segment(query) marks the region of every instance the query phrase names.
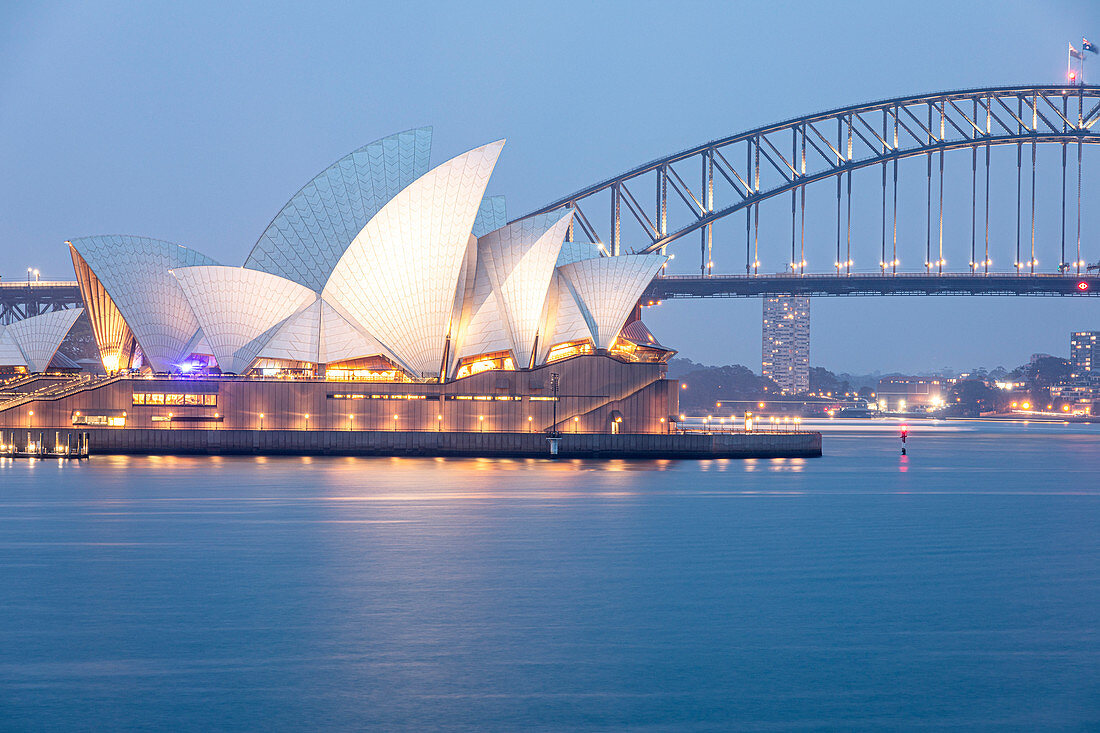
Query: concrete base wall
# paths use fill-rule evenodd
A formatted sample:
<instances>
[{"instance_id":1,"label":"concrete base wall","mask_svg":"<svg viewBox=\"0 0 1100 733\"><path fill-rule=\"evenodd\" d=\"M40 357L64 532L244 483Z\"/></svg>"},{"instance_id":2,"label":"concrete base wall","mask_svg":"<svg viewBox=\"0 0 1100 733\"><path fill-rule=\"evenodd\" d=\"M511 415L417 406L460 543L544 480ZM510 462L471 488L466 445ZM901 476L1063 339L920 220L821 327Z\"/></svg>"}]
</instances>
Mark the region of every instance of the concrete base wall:
<instances>
[{"instance_id":1,"label":"concrete base wall","mask_svg":"<svg viewBox=\"0 0 1100 733\"><path fill-rule=\"evenodd\" d=\"M385 455L508 457L550 457L546 435L538 433L490 433L462 432L231 430L205 431L157 429L88 429L90 454L239 454L262 455ZM655 435L651 434L562 434L558 457L567 458L725 458L816 457L821 455L821 433L788 433Z\"/></svg>"}]
</instances>

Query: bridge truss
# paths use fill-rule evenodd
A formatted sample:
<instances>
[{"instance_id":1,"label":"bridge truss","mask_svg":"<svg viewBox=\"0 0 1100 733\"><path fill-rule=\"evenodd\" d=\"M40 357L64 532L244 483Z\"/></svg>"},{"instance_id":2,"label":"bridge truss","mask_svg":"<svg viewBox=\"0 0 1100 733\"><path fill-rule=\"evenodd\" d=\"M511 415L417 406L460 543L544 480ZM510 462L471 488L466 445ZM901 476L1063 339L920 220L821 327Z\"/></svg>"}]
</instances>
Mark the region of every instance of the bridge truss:
<instances>
[{"instance_id":1,"label":"bridge truss","mask_svg":"<svg viewBox=\"0 0 1100 733\"><path fill-rule=\"evenodd\" d=\"M0 282L0 325L6 325L16 321L54 311L84 306L76 281L31 281L26 283L14 282Z\"/></svg>"},{"instance_id":2,"label":"bridge truss","mask_svg":"<svg viewBox=\"0 0 1100 733\"><path fill-rule=\"evenodd\" d=\"M833 276L854 275L852 251L852 178L855 170L880 168L879 275L898 274L898 161L924 157L924 274L944 274L944 157L950 151L970 151L970 274L990 273L990 150L995 146L1016 146L1015 274L1036 274L1036 175L1039 146L1061 146L1061 234L1059 273L1077 275L1087 271L1081 228L1083 147L1100 142L1100 134L1094 129L1100 116L1100 87L1051 85L982 88L897 98L832 110L750 130L660 158L566 196L519 218L569 208L576 214L569 235L599 243L608 255L621 254L627 241L631 252L662 252L695 232L700 232L700 277L714 276L714 225L721 220L744 211L744 272L757 276L761 269L760 203L790 194L790 257L783 267L790 274L807 275L806 238L806 189L813 184L833 183L835 200L835 251L830 253ZM1067 174L1076 173L1070 205L1072 235L1067 238ZM979 190L984 192L984 206L979 206Z\"/></svg>"}]
</instances>

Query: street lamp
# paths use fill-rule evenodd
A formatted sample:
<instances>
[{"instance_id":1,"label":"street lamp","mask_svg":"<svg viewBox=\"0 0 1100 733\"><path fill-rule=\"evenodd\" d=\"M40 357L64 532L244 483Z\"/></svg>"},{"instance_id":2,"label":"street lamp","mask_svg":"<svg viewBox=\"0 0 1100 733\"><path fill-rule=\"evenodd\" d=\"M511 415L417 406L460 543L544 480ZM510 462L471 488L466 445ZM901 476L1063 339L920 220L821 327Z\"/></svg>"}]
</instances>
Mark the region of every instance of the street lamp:
<instances>
[{"instance_id":1,"label":"street lamp","mask_svg":"<svg viewBox=\"0 0 1100 733\"><path fill-rule=\"evenodd\" d=\"M398 416L399 415L395 414L393 416L393 431L396 432Z\"/></svg>"},{"instance_id":2,"label":"street lamp","mask_svg":"<svg viewBox=\"0 0 1100 733\"><path fill-rule=\"evenodd\" d=\"M484 416L480 416L478 417L479 423L479 431L483 433L484 425Z\"/></svg>"},{"instance_id":3,"label":"street lamp","mask_svg":"<svg viewBox=\"0 0 1100 733\"><path fill-rule=\"evenodd\" d=\"M530 416L529 415L527 419L529 423L529 432L533 432L533 417Z\"/></svg>"},{"instance_id":4,"label":"street lamp","mask_svg":"<svg viewBox=\"0 0 1100 733\"><path fill-rule=\"evenodd\" d=\"M579 417L574 416L576 417L573 418L574 424L574 433L577 433L578 431Z\"/></svg>"},{"instance_id":5,"label":"street lamp","mask_svg":"<svg viewBox=\"0 0 1100 733\"><path fill-rule=\"evenodd\" d=\"M353 429L353 425L354 415L349 413L348 418L348 429L349 431Z\"/></svg>"},{"instance_id":6,"label":"street lamp","mask_svg":"<svg viewBox=\"0 0 1100 733\"><path fill-rule=\"evenodd\" d=\"M438 416L437 414L437 431L441 431L442 429L442 421L443 417L440 413Z\"/></svg>"},{"instance_id":7,"label":"street lamp","mask_svg":"<svg viewBox=\"0 0 1100 733\"><path fill-rule=\"evenodd\" d=\"M307 431L309 429L309 425L310 415L311 414L307 413L304 416L306 423L306 427Z\"/></svg>"},{"instance_id":8,"label":"street lamp","mask_svg":"<svg viewBox=\"0 0 1100 733\"><path fill-rule=\"evenodd\" d=\"M556 372L550 372L550 381L553 398L553 425L551 431L551 435L557 435L558 431L557 427L558 423L557 418L558 393L560 382L560 375Z\"/></svg>"},{"instance_id":9,"label":"street lamp","mask_svg":"<svg viewBox=\"0 0 1100 733\"><path fill-rule=\"evenodd\" d=\"M260 430L264 430L264 420L265 416L264 412L259 414L260 424ZM172 416L170 412L169 417L171 417Z\"/></svg>"}]
</instances>

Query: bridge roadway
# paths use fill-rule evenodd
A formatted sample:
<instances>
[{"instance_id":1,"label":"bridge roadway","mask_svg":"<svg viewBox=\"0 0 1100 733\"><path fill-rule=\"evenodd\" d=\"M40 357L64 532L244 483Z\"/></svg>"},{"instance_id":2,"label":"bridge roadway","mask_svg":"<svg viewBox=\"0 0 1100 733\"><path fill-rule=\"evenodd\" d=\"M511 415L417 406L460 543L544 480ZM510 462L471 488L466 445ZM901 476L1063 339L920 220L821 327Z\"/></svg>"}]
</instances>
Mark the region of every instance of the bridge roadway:
<instances>
[{"instance_id":1,"label":"bridge roadway","mask_svg":"<svg viewBox=\"0 0 1100 733\"><path fill-rule=\"evenodd\" d=\"M52 311L84 305L76 281L16 281L0 281L0 325L9 324L15 321Z\"/></svg>"},{"instance_id":2,"label":"bridge roadway","mask_svg":"<svg viewBox=\"0 0 1100 733\"><path fill-rule=\"evenodd\" d=\"M771 297L783 295L818 296L861 295L984 295L1079 296L1100 295L1100 274L1079 275L994 273L984 274L936 274L916 273L908 274L855 273L848 275L822 274L730 275L696 276L664 276L655 278L645 292L643 303L675 298L752 297Z\"/></svg>"}]
</instances>

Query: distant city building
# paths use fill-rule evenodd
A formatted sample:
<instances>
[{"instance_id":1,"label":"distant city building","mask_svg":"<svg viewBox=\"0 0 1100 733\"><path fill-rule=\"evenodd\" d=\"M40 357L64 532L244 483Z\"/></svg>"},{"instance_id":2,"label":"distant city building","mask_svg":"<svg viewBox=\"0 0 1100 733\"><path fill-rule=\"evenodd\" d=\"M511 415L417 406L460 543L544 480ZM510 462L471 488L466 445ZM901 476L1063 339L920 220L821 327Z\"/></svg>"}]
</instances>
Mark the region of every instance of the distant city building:
<instances>
[{"instance_id":1,"label":"distant city building","mask_svg":"<svg viewBox=\"0 0 1100 733\"><path fill-rule=\"evenodd\" d=\"M1063 399L1081 403L1089 403L1100 398L1100 331L1082 331L1071 333L1070 356L1070 377L1059 396Z\"/></svg>"},{"instance_id":2,"label":"distant city building","mask_svg":"<svg viewBox=\"0 0 1100 733\"><path fill-rule=\"evenodd\" d=\"M880 410L898 412L932 409L944 406L947 392L950 388L951 381L943 378L908 377L891 377L880 379L877 394Z\"/></svg>"},{"instance_id":3,"label":"distant city building","mask_svg":"<svg viewBox=\"0 0 1100 733\"><path fill-rule=\"evenodd\" d=\"M1071 366L1071 379L1078 380L1086 380L1100 372L1100 331L1083 331L1072 333L1071 338L1070 360Z\"/></svg>"},{"instance_id":4,"label":"distant city building","mask_svg":"<svg viewBox=\"0 0 1100 733\"><path fill-rule=\"evenodd\" d=\"M809 297L781 296L764 299L762 330L762 375L772 379L786 395L808 392L809 388L810 306Z\"/></svg>"}]
</instances>

